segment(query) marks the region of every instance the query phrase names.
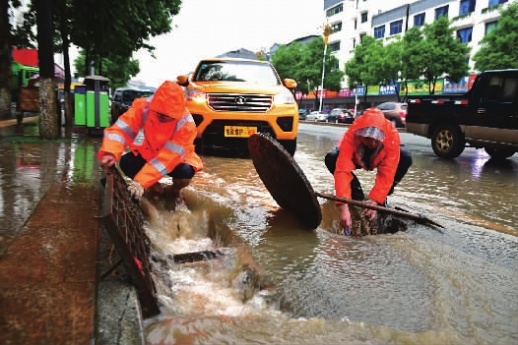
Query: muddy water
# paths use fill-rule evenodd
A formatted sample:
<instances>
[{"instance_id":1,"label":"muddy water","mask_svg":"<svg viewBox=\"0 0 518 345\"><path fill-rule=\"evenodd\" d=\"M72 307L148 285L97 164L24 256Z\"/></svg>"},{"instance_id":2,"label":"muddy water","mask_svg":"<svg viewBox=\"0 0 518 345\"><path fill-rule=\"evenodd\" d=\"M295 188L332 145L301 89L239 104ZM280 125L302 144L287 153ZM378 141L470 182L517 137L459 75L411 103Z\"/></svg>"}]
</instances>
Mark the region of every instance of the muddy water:
<instances>
[{"instance_id":1,"label":"muddy water","mask_svg":"<svg viewBox=\"0 0 518 345\"><path fill-rule=\"evenodd\" d=\"M146 339L149 344L197 343L202 344L479 344L514 345L518 343L518 211L518 159L517 155L503 164L492 162L482 151L469 149L454 161L439 160L433 155L428 142L403 133L402 140L414 153L414 165L389 202L394 205L425 215L446 226L442 233L435 229L409 222L406 233L355 238L332 234L337 227L336 211L332 202L320 199L323 215L321 226L313 231L304 230L291 214L280 210L258 177L249 158L204 156L207 168L186 191L186 207L181 206L174 212L167 211L169 205L155 204L148 207L150 221L146 229L152 240L156 279L162 310L160 317L146 320ZM72 185L90 180L94 172L94 159L99 141L66 144L58 141L45 143L14 139L0 142L0 176L2 187L0 197L0 257L49 187L65 174ZM323 156L335 143L342 130L302 125L296 158L315 191L333 194L332 179L322 163ZM184 264L173 264L170 255L216 249L222 255L210 260ZM372 182L372 174L358 174L366 189Z\"/></svg>"},{"instance_id":2,"label":"muddy water","mask_svg":"<svg viewBox=\"0 0 518 345\"><path fill-rule=\"evenodd\" d=\"M279 209L257 175L250 159L204 156L206 168L186 191L186 206L180 206L173 213L157 203L148 209L150 221L147 230L153 241L157 286L163 311L159 317L146 320L146 339L149 344L336 344L518 344L518 228L517 201L518 161L516 156L505 165L491 163L487 156L474 150L451 162L437 160L429 148L429 143L402 134L402 139L414 153L414 166L390 200L391 204L428 216L444 226L444 231L409 222L407 231L395 234L355 238L332 234L338 225L333 201L320 200L323 216L322 224L314 231L305 230L291 214ZM301 128L296 159L315 191L333 194L333 182L322 161L323 156L334 144L340 133L333 129L316 129L308 126ZM218 250L225 254L215 259L185 264L173 264L169 255L201 250ZM251 289L250 266L259 277L261 289ZM372 176L367 173L358 175L366 189L372 182Z\"/></svg>"}]
</instances>

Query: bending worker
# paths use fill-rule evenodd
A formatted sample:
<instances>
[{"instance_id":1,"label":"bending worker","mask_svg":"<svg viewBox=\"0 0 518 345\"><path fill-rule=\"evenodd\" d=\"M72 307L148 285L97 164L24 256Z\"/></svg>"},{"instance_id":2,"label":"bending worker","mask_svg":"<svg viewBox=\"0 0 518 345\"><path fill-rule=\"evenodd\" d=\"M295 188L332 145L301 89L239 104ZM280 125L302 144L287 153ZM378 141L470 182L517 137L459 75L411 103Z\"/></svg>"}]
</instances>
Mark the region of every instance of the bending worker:
<instances>
[{"instance_id":1,"label":"bending worker","mask_svg":"<svg viewBox=\"0 0 518 345\"><path fill-rule=\"evenodd\" d=\"M369 171L376 169L375 182L368 196L370 205L386 206L387 196L392 194L395 187L407 172L412 163L411 153L400 145L400 139L399 132L390 121L386 119L382 111L375 108L370 108L365 111L362 116L355 120L343 136L337 147L326 155L325 163L329 171L334 174L336 197L358 200L364 200L365 198L361 185L353 170L362 169ZM346 229L352 229L352 220L349 207L346 203L336 202L340 210L340 225ZM371 209L365 209L364 212L368 219L372 220L376 218L378 211Z\"/></svg>"},{"instance_id":2,"label":"bending worker","mask_svg":"<svg viewBox=\"0 0 518 345\"><path fill-rule=\"evenodd\" d=\"M195 152L194 141L197 133L196 126L192 117L186 106L186 102L183 90L177 83L170 81L165 81L150 98L140 98L135 100L129 110L122 114L112 126L105 129L101 148L97 155L101 166L105 171L119 160L119 165L123 173L133 180L127 185L132 197L138 201L146 189L156 193L167 193L176 198L180 198L180 191L189 184L195 173L203 169L203 162ZM159 182L164 176L172 176L173 184L167 189L163 190Z\"/></svg>"}]
</instances>

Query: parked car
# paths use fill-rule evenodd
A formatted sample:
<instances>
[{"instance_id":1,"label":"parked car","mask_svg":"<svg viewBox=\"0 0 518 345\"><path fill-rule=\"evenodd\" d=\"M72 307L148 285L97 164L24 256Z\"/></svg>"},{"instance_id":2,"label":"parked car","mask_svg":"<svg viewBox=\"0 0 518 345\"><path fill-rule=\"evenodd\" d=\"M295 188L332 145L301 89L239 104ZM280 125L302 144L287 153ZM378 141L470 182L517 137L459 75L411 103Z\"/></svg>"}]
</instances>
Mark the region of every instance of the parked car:
<instances>
[{"instance_id":1,"label":"parked car","mask_svg":"<svg viewBox=\"0 0 518 345\"><path fill-rule=\"evenodd\" d=\"M407 103L397 102L385 102L375 106L379 109L384 113L385 117L393 123L397 127L405 127L406 123Z\"/></svg>"},{"instance_id":2,"label":"parked car","mask_svg":"<svg viewBox=\"0 0 518 345\"><path fill-rule=\"evenodd\" d=\"M112 123L116 122L118 117L128 110L135 98L148 97L154 94L153 90L135 88L133 87L124 87L122 88L117 88L114 93L113 98L111 102L110 108L111 118Z\"/></svg>"},{"instance_id":3,"label":"parked car","mask_svg":"<svg viewBox=\"0 0 518 345\"><path fill-rule=\"evenodd\" d=\"M299 121L298 106L292 92L297 86L296 80L289 78L281 79L271 62L248 59L221 57L200 60L191 75L181 75L177 77L177 83L184 87L187 102L186 106L192 115L197 127L196 146L196 151L203 152L203 148L222 148L227 149L248 148L248 138L254 133L268 133L280 143L291 155L295 155Z\"/></svg>"},{"instance_id":4,"label":"parked car","mask_svg":"<svg viewBox=\"0 0 518 345\"><path fill-rule=\"evenodd\" d=\"M329 114L323 111L312 111L306 116L306 120L309 121L322 122L326 122L328 119Z\"/></svg>"},{"instance_id":5,"label":"parked car","mask_svg":"<svg viewBox=\"0 0 518 345\"><path fill-rule=\"evenodd\" d=\"M353 122L357 120L358 118L362 116L365 110L366 109L357 109L355 113L354 110L349 110L353 115Z\"/></svg>"},{"instance_id":6,"label":"parked car","mask_svg":"<svg viewBox=\"0 0 518 345\"><path fill-rule=\"evenodd\" d=\"M328 122L340 123L349 124L353 123L354 119L354 114L350 111L348 109L342 108L335 108L331 110L331 111L328 118Z\"/></svg>"},{"instance_id":7,"label":"parked car","mask_svg":"<svg viewBox=\"0 0 518 345\"><path fill-rule=\"evenodd\" d=\"M307 109L299 109L299 120L306 120L306 117L308 113Z\"/></svg>"}]
</instances>

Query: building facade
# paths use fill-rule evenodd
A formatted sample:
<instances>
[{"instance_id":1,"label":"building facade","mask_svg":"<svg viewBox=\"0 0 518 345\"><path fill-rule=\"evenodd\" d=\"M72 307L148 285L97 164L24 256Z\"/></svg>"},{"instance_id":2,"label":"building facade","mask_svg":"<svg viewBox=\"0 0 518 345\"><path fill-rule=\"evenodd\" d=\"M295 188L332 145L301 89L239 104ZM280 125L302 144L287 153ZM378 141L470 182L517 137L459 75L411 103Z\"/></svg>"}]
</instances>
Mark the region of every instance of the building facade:
<instances>
[{"instance_id":1,"label":"building facade","mask_svg":"<svg viewBox=\"0 0 518 345\"><path fill-rule=\"evenodd\" d=\"M345 63L353 57L355 46L361 42L363 36L368 35L380 40L385 44L398 35L404 35L407 30L415 26L422 26L432 23L441 16L448 16L457 38L471 48L469 63L470 74L457 83L444 79L439 79L436 85L436 93L447 93L464 92L468 90L474 79L476 73L472 57L480 48L480 40L496 26L500 16L501 5L506 6L507 0L419 0L415 1L395 0L391 1L375 0L324 0L324 12L331 29L327 47L338 60L340 68L344 69ZM395 85L385 85L359 86L352 89L347 88L348 82L345 78L342 83L343 88L338 92L331 92L327 90L319 90L315 93L305 94L298 93L299 107L312 110L317 108L317 101L323 91L323 109L328 110L336 107L353 108L356 103L360 109L376 105L382 102L398 100L394 89ZM428 90L422 89L417 82L408 81L408 95L415 95L427 94Z\"/></svg>"},{"instance_id":2,"label":"building facade","mask_svg":"<svg viewBox=\"0 0 518 345\"><path fill-rule=\"evenodd\" d=\"M507 5L508 0L423 0L413 1L395 0L391 1L377 0L324 0L324 10L332 29L329 39L329 48L338 59L342 68L346 62L352 58L355 47L360 43L363 36L368 35L386 42L398 35L404 35L407 30L415 26L421 26L432 23L441 16L446 15L450 20L458 39L469 46L471 50L469 63L470 71L475 72L473 60L470 58L479 50L481 39L496 26L500 16L500 4Z\"/></svg>"}]
</instances>

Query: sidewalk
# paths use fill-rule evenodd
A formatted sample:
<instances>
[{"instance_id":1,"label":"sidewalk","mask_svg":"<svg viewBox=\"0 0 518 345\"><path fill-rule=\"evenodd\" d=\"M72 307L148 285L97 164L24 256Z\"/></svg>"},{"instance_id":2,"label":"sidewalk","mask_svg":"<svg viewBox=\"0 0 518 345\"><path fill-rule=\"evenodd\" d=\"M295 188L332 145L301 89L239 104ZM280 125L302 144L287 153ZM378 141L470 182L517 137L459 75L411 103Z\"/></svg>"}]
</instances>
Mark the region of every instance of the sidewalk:
<instances>
[{"instance_id":1,"label":"sidewalk","mask_svg":"<svg viewBox=\"0 0 518 345\"><path fill-rule=\"evenodd\" d=\"M116 263L109 239L99 220L102 191L99 181L101 176L94 156L101 140L78 135L53 141L40 140L34 133L38 131L37 117L24 119L23 124L17 125L15 120L0 121L0 152L2 191L0 195L0 259L0 344L143 344L143 334L137 297L133 287L117 276L99 277Z\"/></svg>"}]
</instances>

